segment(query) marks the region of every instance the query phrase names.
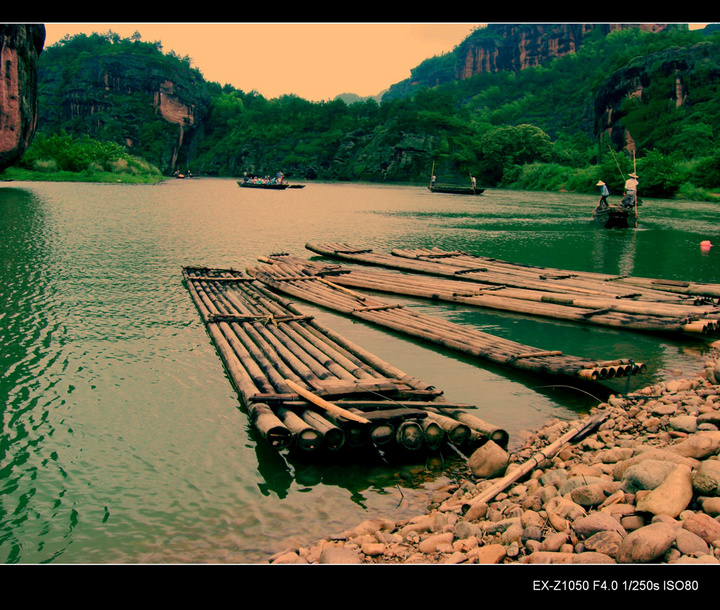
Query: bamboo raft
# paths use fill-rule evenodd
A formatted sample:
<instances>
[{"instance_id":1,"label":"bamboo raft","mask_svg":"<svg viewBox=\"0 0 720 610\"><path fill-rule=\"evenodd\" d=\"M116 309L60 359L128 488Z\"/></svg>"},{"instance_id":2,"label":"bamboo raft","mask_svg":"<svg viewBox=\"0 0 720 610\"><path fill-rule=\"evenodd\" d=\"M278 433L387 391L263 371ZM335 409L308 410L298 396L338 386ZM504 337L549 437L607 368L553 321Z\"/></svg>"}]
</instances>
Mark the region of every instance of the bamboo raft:
<instances>
[{"instance_id":1,"label":"bamboo raft","mask_svg":"<svg viewBox=\"0 0 720 610\"><path fill-rule=\"evenodd\" d=\"M563 354L560 350L545 350L524 345L429 315L412 311L399 304L393 304L355 292L330 281L306 267L269 258L266 264L248 269L250 275L275 290L367 322L409 335L492 362L522 370L547 375L553 375L593 382L645 373L645 364L633 362L630 358L600 361Z\"/></svg>"},{"instance_id":2,"label":"bamboo raft","mask_svg":"<svg viewBox=\"0 0 720 610\"><path fill-rule=\"evenodd\" d=\"M322 325L287 301L241 271L187 267L183 269L184 281L255 430L274 448L309 455L356 451L385 455L392 453L413 454L421 450L437 450L448 444L459 449L472 448L492 440L505 448L508 443L508 432L477 417L471 405L451 402L444 398L441 391L400 370Z\"/></svg>"},{"instance_id":3,"label":"bamboo raft","mask_svg":"<svg viewBox=\"0 0 720 610\"><path fill-rule=\"evenodd\" d=\"M599 296L572 294L498 286L477 287L452 279L367 269L363 267L343 267L339 265L328 265L276 253L266 260L284 260L314 268L313 273L332 278L334 283L343 286L426 299L443 301L499 311L549 318L579 323L651 332L674 333L689 333L695 336L717 331L718 308L712 306L700 307L692 304L643 302Z\"/></svg>"},{"instance_id":4,"label":"bamboo raft","mask_svg":"<svg viewBox=\"0 0 720 610\"><path fill-rule=\"evenodd\" d=\"M548 281L574 284L581 290L597 291L615 293L617 285L631 287L642 292L629 293L634 297L643 297L655 300L673 300L673 296L684 295L684 300L694 300L701 305L709 299L720 299L720 284L672 280L623 275L606 274L598 272L585 272L513 263L493 258L474 255L460 251L445 251L438 248L424 249L393 249L390 255L411 259L445 262L467 269L477 268L478 264L489 265L502 272L526 275Z\"/></svg>"},{"instance_id":5,"label":"bamboo raft","mask_svg":"<svg viewBox=\"0 0 720 610\"><path fill-rule=\"evenodd\" d=\"M438 250L408 251L395 250L389 255L338 244L306 244L309 250L328 257L412 273L416 275L381 273L358 269L336 276L336 283L367 289L465 304L485 308L601 326L655 333L679 333L699 337L720 332L720 309L704 294L680 294L658 288L668 284L656 279L651 287L638 288L633 292L618 290L613 281L616 277L590 273L579 273L520 265L487 259L480 268L478 258L462 253L446 253ZM712 285L703 285L698 290L712 292ZM471 283L482 288L468 288Z\"/></svg>"}]
</instances>

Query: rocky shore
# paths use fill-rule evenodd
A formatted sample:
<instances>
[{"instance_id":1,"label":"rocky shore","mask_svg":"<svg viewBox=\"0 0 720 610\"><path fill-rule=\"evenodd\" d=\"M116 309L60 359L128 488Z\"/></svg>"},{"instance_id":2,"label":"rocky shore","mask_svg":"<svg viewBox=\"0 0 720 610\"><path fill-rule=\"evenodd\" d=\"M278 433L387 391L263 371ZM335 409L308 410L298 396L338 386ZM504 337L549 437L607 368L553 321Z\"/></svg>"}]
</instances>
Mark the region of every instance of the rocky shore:
<instances>
[{"instance_id":1,"label":"rocky shore","mask_svg":"<svg viewBox=\"0 0 720 610\"><path fill-rule=\"evenodd\" d=\"M712 353L706 357L703 371L694 378L665 381L627 395L611 397L577 422L553 421L529 437L522 447L510 455L490 441L468 459L468 474L436 491L425 514L397 522L386 519L369 519L349 530L332 535L307 547L285 549L268 559L271 564L720 564L720 357L715 345ZM565 442L573 430L591 422L597 424Z\"/></svg>"}]
</instances>

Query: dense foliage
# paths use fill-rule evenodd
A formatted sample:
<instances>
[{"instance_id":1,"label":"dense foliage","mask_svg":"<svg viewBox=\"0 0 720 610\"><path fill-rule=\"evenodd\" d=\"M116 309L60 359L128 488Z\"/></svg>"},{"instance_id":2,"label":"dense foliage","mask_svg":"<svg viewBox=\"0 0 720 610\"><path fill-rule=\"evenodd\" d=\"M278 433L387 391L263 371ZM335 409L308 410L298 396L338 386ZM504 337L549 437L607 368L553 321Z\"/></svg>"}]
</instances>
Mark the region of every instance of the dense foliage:
<instances>
[{"instance_id":1,"label":"dense foliage","mask_svg":"<svg viewBox=\"0 0 720 610\"><path fill-rule=\"evenodd\" d=\"M194 106L201 117L209 102L205 81L199 71L191 67L189 58L163 52L161 42L143 42L138 34L126 40L111 31L103 34L76 35L49 46L41 52L38 69L38 132L45 135L65 133L75 137L87 136L128 148L129 152L166 171L177 161L177 143L179 139L179 126L164 119L156 110L156 96L164 83L172 83L173 93L189 106Z\"/></svg>"},{"instance_id":2,"label":"dense foliage","mask_svg":"<svg viewBox=\"0 0 720 610\"><path fill-rule=\"evenodd\" d=\"M31 178L35 180L75 180L105 182L109 181L136 182L155 182L162 178L160 171L145 160L127 153L123 147L110 142L101 142L88 136L74 137L62 133L57 135L46 136L38 134L18 166L7 169L4 175L16 179Z\"/></svg>"},{"instance_id":3,"label":"dense foliage","mask_svg":"<svg viewBox=\"0 0 720 610\"><path fill-rule=\"evenodd\" d=\"M587 41L578 52L555 60L547 66L515 72L485 73L463 81L454 79L455 55L449 54L427 60L415 69L409 81L395 85L379 105L372 100L347 105L339 100L314 104L291 96L271 100L227 86L212 91L214 105L196 161L198 171L233 175L241 171L270 173L277 168L300 177L345 180L425 181L434 166L438 178L462 180L473 173L484 186L592 191L601 177L618 193L625 176L636 167L641 174L644 195L668 198L682 191L685 196L703 197L702 189L719 189L716 167L720 74L720 43L718 37L681 29L651 34L632 28ZM636 160L621 152L622 143L601 141L595 104L599 93L619 70L640 64L648 77L642 99L629 99L618 111L639 150ZM690 92L682 107L672 104L673 77L659 59L684 49L683 77ZM422 84L427 82L441 83L430 88Z\"/></svg>"},{"instance_id":4,"label":"dense foliage","mask_svg":"<svg viewBox=\"0 0 720 610\"><path fill-rule=\"evenodd\" d=\"M264 175L282 171L290 178L357 181L426 182L433 168L440 181L461 181L474 174L483 186L594 192L597 180L603 178L615 193L621 192L623 177L635 167L642 176L643 196L710 198L708 191L720 189L718 132L720 121L720 35L678 29L653 34L630 29L586 40L578 52L558 59L542 67L455 80L456 52L429 59L414 69L410 80L394 85L380 103L372 99L348 103L340 99L317 103L290 96L272 99L217 83L206 83L184 58L162 55L160 44L118 40L110 35L69 39L43 53L40 60L57 69L41 71L40 88L41 102L50 103L49 92L66 91L56 81L72 82L91 62L115 53L142 58L156 73L171 74L189 98L203 108L201 129L187 157L192 172L215 176ZM68 123L58 109L40 125L41 134L87 135L123 146L132 141L132 153L167 171L167 145L174 132L156 118L139 95L114 98L101 115ZM636 160L622 152L622 142L603 140L597 109L622 88L623 80L642 74L643 98L626 98L614 111L639 149ZM681 72L688 92L681 106L673 103L676 72ZM487 35L480 29L473 36Z\"/></svg>"}]
</instances>

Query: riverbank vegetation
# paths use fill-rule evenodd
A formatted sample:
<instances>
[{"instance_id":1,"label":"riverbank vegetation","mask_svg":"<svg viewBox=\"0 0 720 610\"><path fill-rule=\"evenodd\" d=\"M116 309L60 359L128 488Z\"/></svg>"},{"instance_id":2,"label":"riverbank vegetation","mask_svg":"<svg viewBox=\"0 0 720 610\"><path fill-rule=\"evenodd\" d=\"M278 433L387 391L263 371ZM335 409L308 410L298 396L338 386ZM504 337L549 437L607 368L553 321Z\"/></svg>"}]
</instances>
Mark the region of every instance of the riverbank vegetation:
<instances>
[{"instance_id":1,"label":"riverbank vegetation","mask_svg":"<svg viewBox=\"0 0 720 610\"><path fill-rule=\"evenodd\" d=\"M76 138L64 133L48 136L38 134L18 165L9 168L0 174L0 179L7 180L100 182L154 183L163 179L161 172L143 159L129 154L118 144L95 140L86 135Z\"/></svg>"},{"instance_id":2,"label":"riverbank vegetation","mask_svg":"<svg viewBox=\"0 0 720 610\"><path fill-rule=\"evenodd\" d=\"M612 194L621 194L626 176L635 169L641 177L642 196L716 201L720 196L720 94L720 34L676 28L653 34L634 28L586 39L577 51L539 67L478 75L458 81L454 73L464 42L451 53L428 59L412 70L410 79L394 85L380 98L310 102L289 94L275 99L204 80L188 59L162 53L162 44L120 39L113 34L71 37L42 51L38 85L41 105L38 135L17 171L32 171L43 179L58 179L72 172L82 179L96 176L127 180L156 180L156 167L167 176L180 167L196 175L233 177L248 173L262 175L283 171L289 179L424 184L434 169L439 182L467 183L472 174L483 187L594 193L599 179L607 183ZM177 151L177 129L154 111L152 89L158 77L175 84L174 95L195 112L195 125L184 127L183 146ZM101 70L111 71L117 92L95 82ZM608 138L603 112L612 106L613 138ZM642 82L642 96L628 94L634 82ZM636 158L626 152L627 136L636 144ZM680 76L683 84L682 103L675 99ZM61 108L82 108L70 119ZM67 151L48 148L62 142ZM490 35L479 28L472 37Z\"/></svg>"}]
</instances>

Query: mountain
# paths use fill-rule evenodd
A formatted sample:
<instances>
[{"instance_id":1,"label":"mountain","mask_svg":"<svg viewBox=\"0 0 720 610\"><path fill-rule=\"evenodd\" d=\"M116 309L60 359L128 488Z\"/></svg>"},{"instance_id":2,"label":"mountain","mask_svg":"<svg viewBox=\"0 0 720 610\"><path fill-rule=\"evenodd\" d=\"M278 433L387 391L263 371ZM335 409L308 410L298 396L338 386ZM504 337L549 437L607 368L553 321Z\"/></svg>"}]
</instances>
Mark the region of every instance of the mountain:
<instances>
[{"instance_id":1,"label":"mountain","mask_svg":"<svg viewBox=\"0 0 720 610\"><path fill-rule=\"evenodd\" d=\"M527 69L545 66L553 60L578 52L584 43L595 41L618 31L633 30L656 33L671 29L678 29L684 26L663 24L585 24L581 23L553 24L530 23L526 24L490 24L474 31L450 53L428 59L411 71L411 78L391 86L387 98L406 96L422 88L438 86L482 74L502 72L516 72Z\"/></svg>"},{"instance_id":2,"label":"mountain","mask_svg":"<svg viewBox=\"0 0 720 610\"><path fill-rule=\"evenodd\" d=\"M310 102L291 95L274 99L205 81L186 59L163 53L159 44L99 35L75 37L44 50L37 69L40 106L38 129L47 134L63 132L116 142L169 173L178 168L213 176L285 173L288 178L425 183L432 166L451 177L475 175L482 185L593 191L597 175L619 174L617 165L645 164L644 191L670 197L686 183L707 188L720 187L716 143L720 114L720 34L691 31L682 25L504 24L478 29L450 53L424 61L411 71L411 78L390 87L381 100L345 94L329 102Z\"/></svg>"},{"instance_id":3,"label":"mountain","mask_svg":"<svg viewBox=\"0 0 720 610\"><path fill-rule=\"evenodd\" d=\"M122 39L116 35L109 33L77 36L46 48L41 56L38 69L38 86L39 100L38 129L44 133L65 132L76 135L84 135L125 145L136 155L142 157L164 171L169 171L186 162L203 119L211 104L207 85L200 72L190 67L189 60L163 53L158 43L147 43L137 39Z\"/></svg>"}]
</instances>

